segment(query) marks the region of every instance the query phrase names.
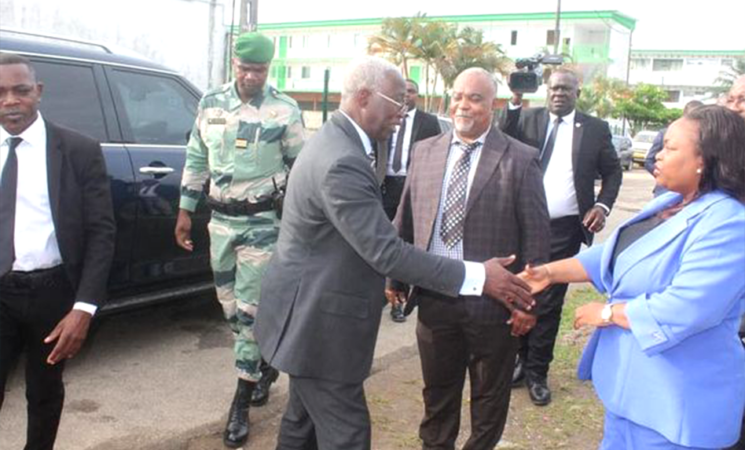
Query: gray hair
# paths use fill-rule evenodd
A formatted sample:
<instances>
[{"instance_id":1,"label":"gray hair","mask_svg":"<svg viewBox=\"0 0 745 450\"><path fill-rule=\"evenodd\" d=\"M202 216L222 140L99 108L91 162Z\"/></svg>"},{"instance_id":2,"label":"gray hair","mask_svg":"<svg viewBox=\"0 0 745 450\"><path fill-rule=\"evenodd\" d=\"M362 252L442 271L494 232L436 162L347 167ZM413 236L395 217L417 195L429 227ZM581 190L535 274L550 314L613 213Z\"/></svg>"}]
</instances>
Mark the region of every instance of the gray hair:
<instances>
[{"instance_id":1,"label":"gray hair","mask_svg":"<svg viewBox=\"0 0 745 450\"><path fill-rule=\"evenodd\" d=\"M493 90L494 98L496 98L498 84L493 74L485 69L480 67L472 67L462 71L457 77L458 78L473 73L481 75L489 81Z\"/></svg>"},{"instance_id":2,"label":"gray hair","mask_svg":"<svg viewBox=\"0 0 745 450\"><path fill-rule=\"evenodd\" d=\"M403 84L403 78L398 68L391 63L381 58L371 56L367 56L353 60L347 67L343 79L342 98L342 102L353 97L357 93L361 90L366 89L372 91L379 91L385 79L392 74L400 79Z\"/></svg>"}]
</instances>

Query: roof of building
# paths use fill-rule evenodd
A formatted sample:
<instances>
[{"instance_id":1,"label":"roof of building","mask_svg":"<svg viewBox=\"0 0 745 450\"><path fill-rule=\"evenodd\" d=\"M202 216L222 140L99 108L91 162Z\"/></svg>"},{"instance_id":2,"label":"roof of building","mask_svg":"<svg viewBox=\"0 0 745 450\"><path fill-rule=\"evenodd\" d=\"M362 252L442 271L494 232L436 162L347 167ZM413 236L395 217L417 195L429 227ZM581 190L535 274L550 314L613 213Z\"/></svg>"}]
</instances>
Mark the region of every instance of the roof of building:
<instances>
[{"instance_id":1,"label":"roof of building","mask_svg":"<svg viewBox=\"0 0 745 450\"><path fill-rule=\"evenodd\" d=\"M632 49L631 53L632 57L637 56L665 55L674 56L711 56L713 57L728 56L740 57L745 56L745 49L733 50L661 50L639 49Z\"/></svg>"},{"instance_id":2,"label":"roof of building","mask_svg":"<svg viewBox=\"0 0 745 450\"><path fill-rule=\"evenodd\" d=\"M459 23L466 22L522 21L532 21L555 20L556 12L543 12L539 13L486 14L474 15L427 16L424 20L443 21ZM385 18L365 18L363 19L334 20L299 22L263 23L258 25L258 30L265 31L288 29L307 28L361 26L378 25L382 23ZM607 11L561 11L561 20L596 20L611 21L619 24L629 30L634 30L637 20L618 11L605 10Z\"/></svg>"}]
</instances>

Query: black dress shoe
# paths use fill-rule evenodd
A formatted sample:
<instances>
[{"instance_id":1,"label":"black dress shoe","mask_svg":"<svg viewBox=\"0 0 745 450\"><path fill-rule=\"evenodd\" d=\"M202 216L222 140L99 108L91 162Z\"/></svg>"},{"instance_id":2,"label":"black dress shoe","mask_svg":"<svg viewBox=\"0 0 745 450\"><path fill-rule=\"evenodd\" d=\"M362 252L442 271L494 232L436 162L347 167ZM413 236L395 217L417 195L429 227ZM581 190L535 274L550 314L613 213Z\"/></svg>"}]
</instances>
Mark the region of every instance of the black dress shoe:
<instances>
[{"instance_id":1,"label":"black dress shoe","mask_svg":"<svg viewBox=\"0 0 745 450\"><path fill-rule=\"evenodd\" d=\"M518 354L515 366L513 371L512 382L512 388L516 388L525 386L525 379L524 362L522 358Z\"/></svg>"},{"instance_id":2,"label":"black dress shoe","mask_svg":"<svg viewBox=\"0 0 745 450\"><path fill-rule=\"evenodd\" d=\"M531 376L529 373L526 377L526 384L528 388L530 398L533 404L537 406L547 406L551 401L551 392L549 388L545 377Z\"/></svg>"},{"instance_id":3,"label":"black dress shoe","mask_svg":"<svg viewBox=\"0 0 745 450\"><path fill-rule=\"evenodd\" d=\"M277 380L280 372L267 364L267 368L262 371L262 377L256 385L253 392L251 400L251 406L258 407L263 406L269 401L270 388L271 384Z\"/></svg>"},{"instance_id":4,"label":"black dress shoe","mask_svg":"<svg viewBox=\"0 0 745 450\"><path fill-rule=\"evenodd\" d=\"M398 323L402 323L406 321L406 317L403 312L401 305L395 305L391 307L391 317L394 322Z\"/></svg>"},{"instance_id":5,"label":"black dress shoe","mask_svg":"<svg viewBox=\"0 0 745 450\"><path fill-rule=\"evenodd\" d=\"M239 378L238 384L228 416L228 421L223 436L223 441L224 445L230 448L238 448L244 445L248 439L249 433L249 409L252 393L256 384Z\"/></svg>"}]
</instances>

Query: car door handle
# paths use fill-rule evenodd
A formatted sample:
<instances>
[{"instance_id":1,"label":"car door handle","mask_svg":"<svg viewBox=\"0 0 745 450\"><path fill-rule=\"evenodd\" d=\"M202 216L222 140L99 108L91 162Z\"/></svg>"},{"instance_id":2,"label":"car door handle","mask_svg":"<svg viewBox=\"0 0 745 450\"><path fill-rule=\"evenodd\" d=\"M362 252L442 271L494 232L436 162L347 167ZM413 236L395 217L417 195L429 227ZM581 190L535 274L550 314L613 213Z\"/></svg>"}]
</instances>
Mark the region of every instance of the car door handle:
<instances>
[{"instance_id":1,"label":"car door handle","mask_svg":"<svg viewBox=\"0 0 745 450\"><path fill-rule=\"evenodd\" d=\"M170 167L156 167L149 166L145 167L140 167L138 171L142 174L157 175L165 175L174 172L174 169Z\"/></svg>"}]
</instances>

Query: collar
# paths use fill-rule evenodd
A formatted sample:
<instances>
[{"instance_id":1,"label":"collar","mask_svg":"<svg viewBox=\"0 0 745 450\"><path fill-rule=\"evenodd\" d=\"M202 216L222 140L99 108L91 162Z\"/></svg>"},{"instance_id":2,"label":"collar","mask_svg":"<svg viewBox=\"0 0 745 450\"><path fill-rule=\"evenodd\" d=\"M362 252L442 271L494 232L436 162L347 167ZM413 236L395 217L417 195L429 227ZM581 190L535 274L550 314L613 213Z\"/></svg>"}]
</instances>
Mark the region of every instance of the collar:
<instances>
[{"instance_id":1,"label":"collar","mask_svg":"<svg viewBox=\"0 0 745 450\"><path fill-rule=\"evenodd\" d=\"M350 116L340 109L339 111L349 120L354 127L358 133L363 145L366 155L372 157L373 155L372 143L370 137L366 133Z\"/></svg>"},{"instance_id":2,"label":"collar","mask_svg":"<svg viewBox=\"0 0 745 450\"><path fill-rule=\"evenodd\" d=\"M46 132L44 120L40 112L37 112L37 117L31 125L19 135L17 137L23 138L23 141L34 147L42 148L46 148L45 135ZM0 127L0 144L5 144L8 137L13 137L2 127Z\"/></svg>"},{"instance_id":3,"label":"collar","mask_svg":"<svg viewBox=\"0 0 745 450\"><path fill-rule=\"evenodd\" d=\"M417 109L418 108L413 108L413 109L407 112L406 115L409 118L413 119L416 113Z\"/></svg>"},{"instance_id":4,"label":"collar","mask_svg":"<svg viewBox=\"0 0 745 450\"><path fill-rule=\"evenodd\" d=\"M562 122L564 123L573 124L575 120L576 113L576 109L574 109L568 114L562 117ZM550 122L551 124L555 121L558 116L554 114L549 112Z\"/></svg>"},{"instance_id":5,"label":"collar","mask_svg":"<svg viewBox=\"0 0 745 450\"><path fill-rule=\"evenodd\" d=\"M268 83L265 83L261 90L255 95L246 103L258 109L260 108L264 100L270 93L270 89ZM230 84L230 90L234 100L230 103L230 109L233 110L243 105L243 103L237 88L237 81L233 80Z\"/></svg>"},{"instance_id":6,"label":"collar","mask_svg":"<svg viewBox=\"0 0 745 450\"><path fill-rule=\"evenodd\" d=\"M488 135L491 130L491 125L486 131L486 132L479 136L474 142L480 142L483 146L485 143L486 136ZM463 142L457 134L457 131L453 131L453 136L451 142L451 146L454 144Z\"/></svg>"}]
</instances>

